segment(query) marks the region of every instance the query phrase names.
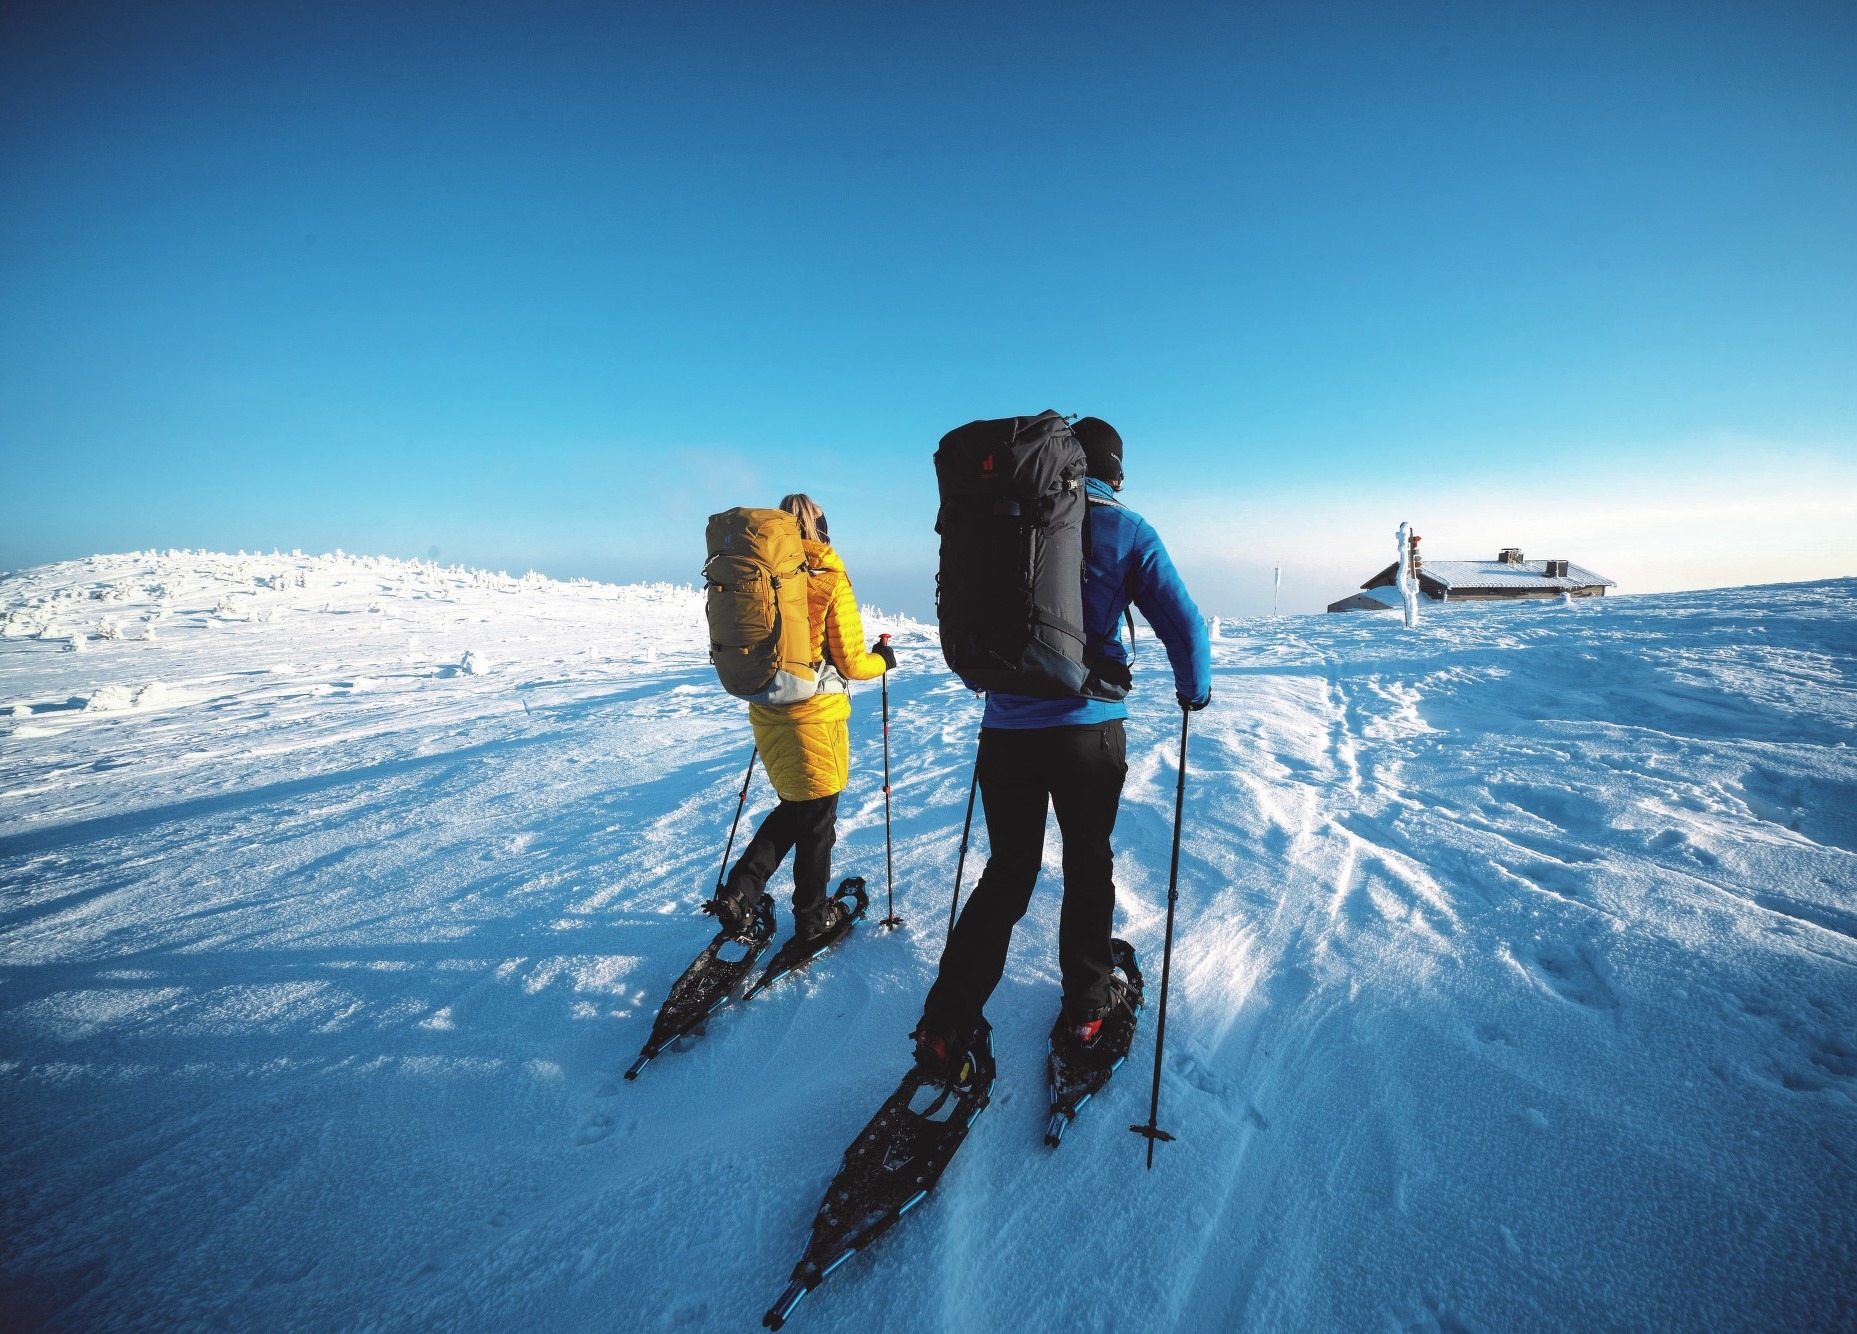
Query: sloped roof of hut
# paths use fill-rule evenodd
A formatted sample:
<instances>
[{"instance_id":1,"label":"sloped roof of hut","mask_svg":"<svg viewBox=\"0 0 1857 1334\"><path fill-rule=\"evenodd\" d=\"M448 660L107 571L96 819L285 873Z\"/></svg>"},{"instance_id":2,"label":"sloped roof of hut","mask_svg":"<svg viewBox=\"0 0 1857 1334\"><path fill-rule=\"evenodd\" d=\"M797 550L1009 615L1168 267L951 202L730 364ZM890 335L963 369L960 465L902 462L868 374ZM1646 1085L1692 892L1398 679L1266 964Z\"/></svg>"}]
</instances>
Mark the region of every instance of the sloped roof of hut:
<instances>
[{"instance_id":1,"label":"sloped roof of hut","mask_svg":"<svg viewBox=\"0 0 1857 1334\"><path fill-rule=\"evenodd\" d=\"M1548 576L1546 572L1549 562L1545 560L1530 560L1514 563L1491 560L1460 561L1422 559L1419 573L1422 580L1453 590L1478 588L1569 589L1599 586L1616 587L1616 582L1569 560L1565 576ZM1390 565L1362 584L1361 588L1372 588L1395 580L1395 565Z\"/></svg>"}]
</instances>

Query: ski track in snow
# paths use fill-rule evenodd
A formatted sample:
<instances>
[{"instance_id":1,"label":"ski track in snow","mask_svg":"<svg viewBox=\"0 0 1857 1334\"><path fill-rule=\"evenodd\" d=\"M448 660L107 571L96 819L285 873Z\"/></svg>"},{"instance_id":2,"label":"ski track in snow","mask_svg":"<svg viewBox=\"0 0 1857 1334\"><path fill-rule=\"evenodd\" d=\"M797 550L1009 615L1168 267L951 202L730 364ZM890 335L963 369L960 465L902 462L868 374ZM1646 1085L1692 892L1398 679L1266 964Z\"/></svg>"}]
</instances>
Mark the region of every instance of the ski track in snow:
<instances>
[{"instance_id":1,"label":"ski track in snow","mask_svg":"<svg viewBox=\"0 0 1857 1334\"><path fill-rule=\"evenodd\" d=\"M874 616L904 658L892 686L898 934L874 928L622 1082L666 988L712 930L695 909L712 884L750 743L744 707L719 692L704 658L700 600L689 589L562 584L382 560L146 553L49 566L0 579L0 1227L0 1315L10 1327L751 1329L784 1283L839 1154L898 1078L944 931L980 707L942 669L931 628ZM1058 840L992 1006L1000 1068L994 1099L930 1201L801 1304L796 1329L1851 1329L1857 1315L1857 580L1816 584L1520 607L1433 609L1415 633L1372 614L1227 622L1215 646L1215 704L1194 721L1161 1124L1179 1137L1142 1170L1154 1008L1129 1063L1054 1152L1044 1149L1043 1040L1055 1007ZM1118 848L1119 920L1158 995L1179 713L1144 631ZM859 687L836 874L864 873L883 908L881 745L876 687ZM747 821L773 801L757 775Z\"/></svg>"}]
</instances>

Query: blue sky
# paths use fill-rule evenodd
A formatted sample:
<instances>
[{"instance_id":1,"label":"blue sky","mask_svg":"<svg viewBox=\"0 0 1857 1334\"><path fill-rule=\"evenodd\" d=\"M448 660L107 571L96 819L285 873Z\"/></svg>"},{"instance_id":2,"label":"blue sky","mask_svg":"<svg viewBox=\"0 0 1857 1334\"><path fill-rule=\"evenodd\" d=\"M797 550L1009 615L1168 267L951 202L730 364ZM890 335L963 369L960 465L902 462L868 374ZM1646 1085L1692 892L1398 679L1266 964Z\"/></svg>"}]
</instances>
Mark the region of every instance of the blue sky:
<instances>
[{"instance_id":1,"label":"blue sky","mask_svg":"<svg viewBox=\"0 0 1857 1334\"><path fill-rule=\"evenodd\" d=\"M349 549L615 579L695 577L706 513L804 488L820 499L865 598L927 615L934 560L932 450L940 433L970 418L1057 409L1107 417L1128 439L1129 500L1157 522L1208 612L1267 610L1269 566L1283 562L1286 610L1316 609L1386 562L1397 522L1413 520L1436 559L1516 546L1583 561L1636 590L1857 574L1857 9L1847 4L1130 6L1124 5L13 5L0 17L0 450L10 482L0 568L134 547Z\"/></svg>"}]
</instances>

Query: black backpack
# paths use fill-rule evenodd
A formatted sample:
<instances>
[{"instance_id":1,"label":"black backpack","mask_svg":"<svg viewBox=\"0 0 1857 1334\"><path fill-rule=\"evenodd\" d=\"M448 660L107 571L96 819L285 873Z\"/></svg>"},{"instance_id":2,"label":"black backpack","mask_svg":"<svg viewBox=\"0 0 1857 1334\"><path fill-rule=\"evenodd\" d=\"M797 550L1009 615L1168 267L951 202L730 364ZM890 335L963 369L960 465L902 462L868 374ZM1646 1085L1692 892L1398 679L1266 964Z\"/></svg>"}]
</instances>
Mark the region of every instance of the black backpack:
<instances>
[{"instance_id":1,"label":"black backpack","mask_svg":"<svg viewBox=\"0 0 1857 1334\"><path fill-rule=\"evenodd\" d=\"M944 435L934 456L941 502L936 527L941 538L937 607L944 656L950 668L974 689L1040 697L1123 698L1129 689L1124 665L1103 663L1111 681L1094 673L1103 645L1091 642L1083 624L1083 588L1088 527L1084 452L1062 415L1048 410L1036 416L972 422Z\"/></svg>"}]
</instances>

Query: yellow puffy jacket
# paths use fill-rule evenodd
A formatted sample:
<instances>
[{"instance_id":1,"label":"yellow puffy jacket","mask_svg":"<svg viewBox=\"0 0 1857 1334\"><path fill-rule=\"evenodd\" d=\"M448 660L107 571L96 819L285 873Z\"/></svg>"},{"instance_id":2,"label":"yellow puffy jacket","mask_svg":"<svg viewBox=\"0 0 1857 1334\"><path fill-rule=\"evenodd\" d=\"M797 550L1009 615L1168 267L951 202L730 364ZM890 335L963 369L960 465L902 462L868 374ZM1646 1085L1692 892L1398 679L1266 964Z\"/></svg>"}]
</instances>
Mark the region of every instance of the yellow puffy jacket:
<instances>
[{"instance_id":1,"label":"yellow puffy jacket","mask_svg":"<svg viewBox=\"0 0 1857 1334\"><path fill-rule=\"evenodd\" d=\"M848 720L852 709L843 679L868 680L883 675L884 660L865 651L863 628L849 577L839 556L828 543L804 542L809 568L809 613L814 661L824 660L819 693L799 703L784 706L750 705L750 717L759 752L776 791L784 801L804 801L832 795L845 789L849 773Z\"/></svg>"}]
</instances>

